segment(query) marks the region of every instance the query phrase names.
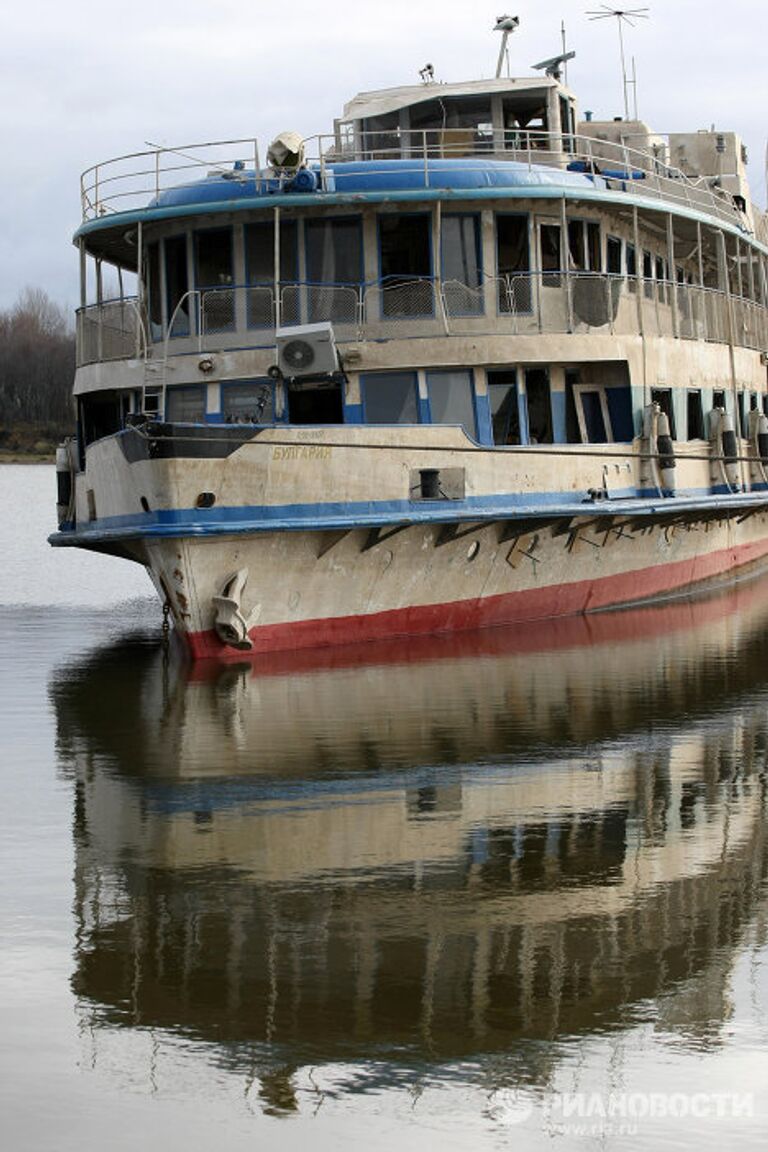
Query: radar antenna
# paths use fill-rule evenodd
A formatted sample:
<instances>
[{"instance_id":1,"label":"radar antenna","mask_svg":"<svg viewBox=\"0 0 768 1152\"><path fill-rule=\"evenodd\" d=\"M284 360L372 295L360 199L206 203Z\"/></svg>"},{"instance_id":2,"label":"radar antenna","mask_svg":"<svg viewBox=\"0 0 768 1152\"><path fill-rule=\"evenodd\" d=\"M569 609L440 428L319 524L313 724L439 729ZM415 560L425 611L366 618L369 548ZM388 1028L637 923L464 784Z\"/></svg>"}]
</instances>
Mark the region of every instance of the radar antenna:
<instances>
[{"instance_id":1,"label":"radar antenna","mask_svg":"<svg viewBox=\"0 0 768 1152\"><path fill-rule=\"evenodd\" d=\"M518 27L520 22L519 17L514 16L502 15L497 18L494 30L502 32L502 42L497 63L496 78L500 78L502 70L504 58L507 48L507 41L510 34Z\"/></svg>"},{"instance_id":2,"label":"radar antenna","mask_svg":"<svg viewBox=\"0 0 768 1152\"><path fill-rule=\"evenodd\" d=\"M628 81L626 66L623 35L623 24L626 23L630 26L634 26L636 20L650 18L645 14L649 11L648 7L620 10L611 8L603 3L600 10L591 10L586 13L592 21L607 18L616 18L619 39L625 119L629 120L629 110L628 89L631 84L636 85L635 79Z\"/></svg>"},{"instance_id":3,"label":"radar antenna","mask_svg":"<svg viewBox=\"0 0 768 1152\"><path fill-rule=\"evenodd\" d=\"M540 62L531 66L535 70L544 70L545 75L559 81L562 73L562 66L569 60L573 59L576 55L575 51L569 51Z\"/></svg>"}]
</instances>

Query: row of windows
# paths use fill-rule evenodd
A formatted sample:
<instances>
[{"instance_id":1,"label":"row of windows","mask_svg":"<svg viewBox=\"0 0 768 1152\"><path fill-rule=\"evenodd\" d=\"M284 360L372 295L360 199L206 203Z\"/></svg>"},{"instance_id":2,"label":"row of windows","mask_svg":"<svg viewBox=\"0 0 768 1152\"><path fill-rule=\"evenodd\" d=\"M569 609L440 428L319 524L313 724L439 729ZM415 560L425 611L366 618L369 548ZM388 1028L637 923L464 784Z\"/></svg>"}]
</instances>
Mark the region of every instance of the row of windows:
<instances>
[{"instance_id":1,"label":"row of windows","mask_svg":"<svg viewBox=\"0 0 768 1152\"><path fill-rule=\"evenodd\" d=\"M502 213L495 215L495 273L507 282L499 291L499 311L531 311L532 305L529 275L535 271L543 274L545 285L559 286L562 270L605 273L629 277L629 288L634 291L640 273L645 295L668 303L668 282L691 283L699 277L679 264L671 271L666 257L643 248L638 255L634 244L611 234L603 238L599 221L569 219L564 237L561 222L538 220L532 225L528 214ZM236 258L233 227L218 227L170 237L147 246L147 270L151 320L156 326L168 321L191 286L203 291L243 283L250 286L272 286L275 278L275 241L273 220L245 224L242 233L242 268ZM360 287L366 280L362 217L350 216L281 221L279 241L279 280L283 285L299 283ZM376 280L385 288L417 280L429 280L434 276L433 216L424 212L379 214ZM482 314L483 268L480 215L469 213L444 213L441 220L440 269L444 283L456 282L471 290L452 303L463 314ZM434 307L431 290L404 298L396 293L389 294L393 314L429 315ZM759 268L747 260L738 286L741 295L761 296ZM249 325L265 324L268 320L255 312L248 317ZM236 325L232 308L229 317L222 317L222 328ZM716 273L710 266L704 281L715 287ZM175 334L186 332L183 315Z\"/></svg>"},{"instance_id":2,"label":"row of windows","mask_svg":"<svg viewBox=\"0 0 768 1152\"><path fill-rule=\"evenodd\" d=\"M428 423L460 425L475 441L499 445L542 444L558 442L599 443L633 438L629 387L585 383L578 369L565 371L565 392L552 394L547 368L511 369L487 371L487 395L477 395L471 370L437 370L424 373L425 389L420 393L417 372L397 371L363 374L360 378L361 406L357 418L345 404L341 384L297 391L287 389L284 418L290 423L342 423L357 419L369 425L409 425ZM221 384L221 413L214 416L230 423L270 424L277 420L276 387L272 380L256 380ZM206 387L202 385L172 387L167 391L165 418L175 422L203 422L206 417Z\"/></svg>"},{"instance_id":3,"label":"row of windows","mask_svg":"<svg viewBox=\"0 0 768 1152\"><path fill-rule=\"evenodd\" d=\"M207 410L207 385L172 386L167 389L164 414L160 412L161 394L146 391L144 410L173 422L196 423L211 421L264 425L279 421L294 424L337 424L362 422L373 425L413 425L423 423L459 425L478 443L498 445L629 442L635 434L632 392L626 376L626 366L618 363L565 368L562 389L552 390L549 370L545 366L486 370L486 393L475 391L473 373L468 370L435 370L425 372L421 389L417 372L393 371L360 375L360 405L350 405L339 380L316 388L286 389L278 412L276 383L268 378L220 383L220 412ZM651 396L667 414L673 439L699 440L708 435L707 413L711 407L727 407L734 416L731 390L653 389ZM121 429L130 410L129 393L95 393L82 399L82 425L86 443ZM737 395L735 422L744 437L749 432L749 410L768 412L768 396L742 390Z\"/></svg>"}]
</instances>

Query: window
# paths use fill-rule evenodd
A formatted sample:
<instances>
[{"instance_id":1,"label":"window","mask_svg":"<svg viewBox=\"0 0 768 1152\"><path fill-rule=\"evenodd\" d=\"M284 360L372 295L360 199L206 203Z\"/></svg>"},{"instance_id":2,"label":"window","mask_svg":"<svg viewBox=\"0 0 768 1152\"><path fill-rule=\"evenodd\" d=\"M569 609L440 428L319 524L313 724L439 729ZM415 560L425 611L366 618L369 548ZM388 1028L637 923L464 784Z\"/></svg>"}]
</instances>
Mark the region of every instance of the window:
<instances>
[{"instance_id":1,"label":"window","mask_svg":"<svg viewBox=\"0 0 768 1152\"><path fill-rule=\"evenodd\" d=\"M270 327L274 322L273 296L274 276L274 220L245 225L244 229L245 273L248 290L246 294L247 308L247 322L249 327ZM290 285L298 279L298 261L297 226L295 221L281 221L279 234L280 248L280 282L282 286Z\"/></svg>"},{"instance_id":2,"label":"window","mask_svg":"<svg viewBox=\"0 0 768 1152\"><path fill-rule=\"evenodd\" d=\"M726 409L725 394L725 390L715 390L713 393L713 408L719 408Z\"/></svg>"},{"instance_id":3,"label":"window","mask_svg":"<svg viewBox=\"0 0 768 1152\"><path fill-rule=\"evenodd\" d=\"M573 387L573 394L581 441L585 443L608 443L613 439L606 393L602 386L576 383Z\"/></svg>"},{"instance_id":4,"label":"window","mask_svg":"<svg viewBox=\"0 0 768 1152\"><path fill-rule=\"evenodd\" d=\"M470 371L439 371L427 373L427 382L431 419L433 423L461 425L468 434L476 439L477 433L473 396L472 377Z\"/></svg>"},{"instance_id":5,"label":"window","mask_svg":"<svg viewBox=\"0 0 768 1152\"><path fill-rule=\"evenodd\" d=\"M701 393L699 390L689 390L687 394L687 440L693 440L705 438L703 413Z\"/></svg>"},{"instance_id":6,"label":"window","mask_svg":"<svg viewBox=\"0 0 768 1152\"><path fill-rule=\"evenodd\" d=\"M626 249L626 269L628 280L628 287L631 292L636 292L637 285L636 281L637 271L636 253L635 246L631 244L627 244Z\"/></svg>"},{"instance_id":7,"label":"window","mask_svg":"<svg viewBox=\"0 0 768 1152\"><path fill-rule=\"evenodd\" d=\"M481 266L479 218L475 215L447 214L442 216L441 231L441 246L443 289L449 315L469 315L482 313L483 307L481 288L482 281Z\"/></svg>"},{"instance_id":8,"label":"window","mask_svg":"<svg viewBox=\"0 0 768 1152\"><path fill-rule=\"evenodd\" d=\"M201 321L203 333L213 333L235 329L235 302L233 284L233 263L232 232L230 228L206 229L195 234L195 279L197 287L202 290L201 307Z\"/></svg>"},{"instance_id":9,"label":"window","mask_svg":"<svg viewBox=\"0 0 768 1152\"><path fill-rule=\"evenodd\" d=\"M275 418L274 409L274 386L271 380L256 380L252 381L222 383L222 414L226 423L266 424L273 423Z\"/></svg>"},{"instance_id":10,"label":"window","mask_svg":"<svg viewBox=\"0 0 768 1152\"><path fill-rule=\"evenodd\" d=\"M531 311L530 258L529 231L528 217L524 215L496 215L497 272L500 279L499 290L499 312L504 313L525 313Z\"/></svg>"},{"instance_id":11,"label":"window","mask_svg":"<svg viewBox=\"0 0 768 1152\"><path fill-rule=\"evenodd\" d=\"M534 444L553 443L553 434L549 374L546 369L527 369L525 373L525 384L527 404L529 443Z\"/></svg>"},{"instance_id":12,"label":"window","mask_svg":"<svg viewBox=\"0 0 768 1152\"><path fill-rule=\"evenodd\" d=\"M203 423L205 414L205 394L206 390L204 385L194 385L168 388L166 394L166 419L171 422L194 423Z\"/></svg>"},{"instance_id":13,"label":"window","mask_svg":"<svg viewBox=\"0 0 768 1152\"><path fill-rule=\"evenodd\" d=\"M354 322L357 314L358 287L362 277L363 263L361 222L356 216L347 218L311 220L305 222L307 280L311 286L307 290L307 317L310 323L330 320L337 323ZM298 310L294 305L294 323L302 322ZM291 323L290 317L284 317L284 322ZM284 299L284 312L288 302Z\"/></svg>"},{"instance_id":14,"label":"window","mask_svg":"<svg viewBox=\"0 0 768 1152\"><path fill-rule=\"evenodd\" d=\"M365 423L373 424L418 424L417 386L415 374L406 372L389 372L361 376Z\"/></svg>"},{"instance_id":15,"label":"window","mask_svg":"<svg viewBox=\"0 0 768 1152\"><path fill-rule=\"evenodd\" d=\"M508 372L488 372L488 394L491 413L494 445L520 445L520 431L517 384L517 373L513 370Z\"/></svg>"},{"instance_id":16,"label":"window","mask_svg":"<svg viewBox=\"0 0 768 1152\"><path fill-rule=\"evenodd\" d=\"M317 284L357 285L361 282L363 264L361 223L358 217L306 220L305 225L307 272L308 283Z\"/></svg>"},{"instance_id":17,"label":"window","mask_svg":"<svg viewBox=\"0 0 768 1152\"><path fill-rule=\"evenodd\" d=\"M426 214L381 214L379 218L380 273L383 292L383 315L388 316L407 316L428 315L433 312L433 304L430 231L431 227L431 216Z\"/></svg>"},{"instance_id":18,"label":"window","mask_svg":"<svg viewBox=\"0 0 768 1152\"><path fill-rule=\"evenodd\" d=\"M658 297L661 303L666 303L666 263L662 257L656 257L655 264L655 270L657 285Z\"/></svg>"},{"instance_id":19,"label":"window","mask_svg":"<svg viewBox=\"0 0 768 1152\"><path fill-rule=\"evenodd\" d=\"M647 299L653 299L653 259L652 255L648 250L643 250L643 265L644 293Z\"/></svg>"},{"instance_id":20,"label":"window","mask_svg":"<svg viewBox=\"0 0 768 1152\"><path fill-rule=\"evenodd\" d=\"M190 331L187 261L187 235L182 235L164 239L166 275L167 309L172 336L188 335Z\"/></svg>"},{"instance_id":21,"label":"window","mask_svg":"<svg viewBox=\"0 0 768 1152\"><path fill-rule=\"evenodd\" d=\"M274 221L246 224L244 231L246 282L250 285L272 285L274 281ZM295 221L280 221L280 282L290 283L296 280L298 276L297 230Z\"/></svg>"},{"instance_id":22,"label":"window","mask_svg":"<svg viewBox=\"0 0 768 1152\"><path fill-rule=\"evenodd\" d=\"M568 224L568 237L570 266L577 271L599 271L601 267L600 236L600 226L596 221L571 220Z\"/></svg>"},{"instance_id":23,"label":"window","mask_svg":"<svg viewBox=\"0 0 768 1152\"><path fill-rule=\"evenodd\" d=\"M606 249L607 261L607 273L613 275L620 275L622 272L622 239L610 236L607 239Z\"/></svg>"},{"instance_id":24,"label":"window","mask_svg":"<svg viewBox=\"0 0 768 1152\"><path fill-rule=\"evenodd\" d=\"M671 389L651 389L651 401L659 404L661 411L665 413L669 422L670 434L673 439L677 439Z\"/></svg>"},{"instance_id":25,"label":"window","mask_svg":"<svg viewBox=\"0 0 768 1152\"><path fill-rule=\"evenodd\" d=\"M153 242L147 246L149 309L149 316L153 337L157 338L162 332L162 308L160 263L159 242Z\"/></svg>"},{"instance_id":26,"label":"window","mask_svg":"<svg viewBox=\"0 0 768 1152\"><path fill-rule=\"evenodd\" d=\"M561 282L560 273L562 263L560 247L561 228L559 224L540 224L541 270L543 274L541 283L545 287L559 287Z\"/></svg>"},{"instance_id":27,"label":"window","mask_svg":"<svg viewBox=\"0 0 768 1152\"><path fill-rule=\"evenodd\" d=\"M201 289L222 287L233 284L233 263L232 232L231 228L205 229L195 234L195 268L196 286Z\"/></svg>"}]
</instances>

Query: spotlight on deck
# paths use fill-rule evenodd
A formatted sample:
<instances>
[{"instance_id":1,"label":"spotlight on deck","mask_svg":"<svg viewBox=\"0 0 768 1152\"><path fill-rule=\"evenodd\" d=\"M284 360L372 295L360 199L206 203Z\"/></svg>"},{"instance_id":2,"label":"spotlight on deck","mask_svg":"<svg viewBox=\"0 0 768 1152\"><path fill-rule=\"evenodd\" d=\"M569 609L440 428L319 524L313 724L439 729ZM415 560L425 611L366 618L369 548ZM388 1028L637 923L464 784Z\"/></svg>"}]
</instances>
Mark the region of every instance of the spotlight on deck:
<instances>
[{"instance_id":1,"label":"spotlight on deck","mask_svg":"<svg viewBox=\"0 0 768 1152\"><path fill-rule=\"evenodd\" d=\"M432 83L434 79L434 68L431 63L427 63L423 68L419 70L419 74L424 84Z\"/></svg>"},{"instance_id":2,"label":"spotlight on deck","mask_svg":"<svg viewBox=\"0 0 768 1152\"><path fill-rule=\"evenodd\" d=\"M502 42L497 63L496 78L500 77L504 59L507 48L507 42L509 35L520 25L520 19L516 16L502 15L497 17L494 30L502 32Z\"/></svg>"}]
</instances>

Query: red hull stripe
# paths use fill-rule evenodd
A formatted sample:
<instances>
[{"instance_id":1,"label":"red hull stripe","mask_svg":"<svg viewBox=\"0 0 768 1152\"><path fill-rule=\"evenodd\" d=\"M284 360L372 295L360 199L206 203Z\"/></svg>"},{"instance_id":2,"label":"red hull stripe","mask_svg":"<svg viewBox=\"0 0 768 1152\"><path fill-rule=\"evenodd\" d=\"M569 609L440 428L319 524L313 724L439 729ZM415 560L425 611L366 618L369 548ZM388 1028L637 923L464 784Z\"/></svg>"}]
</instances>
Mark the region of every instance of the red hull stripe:
<instances>
[{"instance_id":1,"label":"red hull stripe","mask_svg":"<svg viewBox=\"0 0 768 1152\"><path fill-rule=\"evenodd\" d=\"M596 579L532 589L478 599L409 607L364 615L336 617L267 625L250 630L253 649L248 654L224 645L213 630L186 634L186 640L195 659L247 659L252 654L372 641L390 637L445 632L573 615L634 602L677 591L700 582L716 578L768 555L768 538L678 562Z\"/></svg>"}]
</instances>

